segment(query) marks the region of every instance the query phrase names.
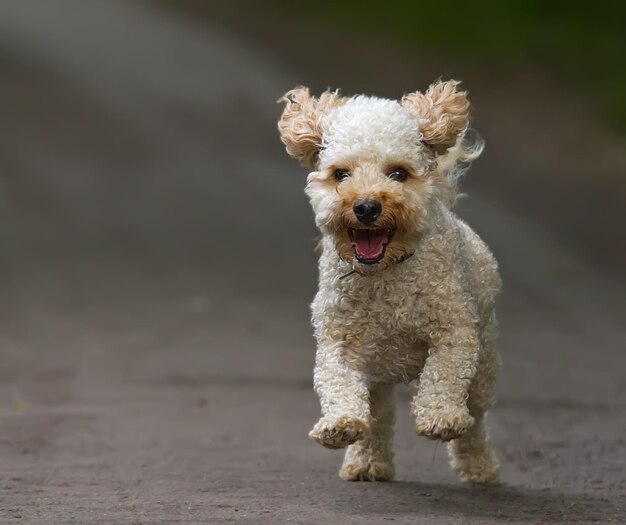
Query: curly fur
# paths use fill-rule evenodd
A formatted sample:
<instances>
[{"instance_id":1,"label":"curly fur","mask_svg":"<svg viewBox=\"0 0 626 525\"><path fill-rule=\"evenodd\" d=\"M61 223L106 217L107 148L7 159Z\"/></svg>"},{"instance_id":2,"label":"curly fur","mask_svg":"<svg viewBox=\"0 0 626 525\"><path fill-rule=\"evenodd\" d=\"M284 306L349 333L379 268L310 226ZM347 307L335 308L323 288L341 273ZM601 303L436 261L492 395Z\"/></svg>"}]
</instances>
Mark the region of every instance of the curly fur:
<instances>
[{"instance_id":1,"label":"curly fur","mask_svg":"<svg viewBox=\"0 0 626 525\"><path fill-rule=\"evenodd\" d=\"M462 480L487 483L498 480L498 465L487 437L484 415L491 405L497 369L495 300L501 288L496 261L481 239L452 213L458 175L482 151L482 142L469 140L467 94L457 91L457 81L435 83L425 94L413 93L398 101L361 96L346 99L328 91L316 100L303 87L289 93L283 99L287 104L278 126L288 152L312 170L307 179L307 189L317 224L323 234L319 289L311 308L318 347L314 375L314 387L320 398L322 416L309 435L327 448L348 448L339 476L349 480L389 480L393 475L391 442L394 417L391 391L395 383L411 384L415 390L411 405L418 435L448 441L452 467ZM373 226L394 232L381 261L366 265L357 259L348 229L361 227L353 211L354 202L365 197L382 202L382 211ZM394 180L387 175L399 166L409 174L405 181ZM338 181L334 175L336 169L346 170L348 177ZM357 274L345 278L353 269Z\"/></svg>"},{"instance_id":2,"label":"curly fur","mask_svg":"<svg viewBox=\"0 0 626 525\"><path fill-rule=\"evenodd\" d=\"M323 118L331 108L341 105L346 99L339 96L337 92L326 91L318 99L310 96L309 89L305 87L297 87L284 95L278 102L285 102L286 106L278 123L281 139L285 145L288 153L300 161L304 166L311 168L315 166L321 142L323 131Z\"/></svg>"}]
</instances>

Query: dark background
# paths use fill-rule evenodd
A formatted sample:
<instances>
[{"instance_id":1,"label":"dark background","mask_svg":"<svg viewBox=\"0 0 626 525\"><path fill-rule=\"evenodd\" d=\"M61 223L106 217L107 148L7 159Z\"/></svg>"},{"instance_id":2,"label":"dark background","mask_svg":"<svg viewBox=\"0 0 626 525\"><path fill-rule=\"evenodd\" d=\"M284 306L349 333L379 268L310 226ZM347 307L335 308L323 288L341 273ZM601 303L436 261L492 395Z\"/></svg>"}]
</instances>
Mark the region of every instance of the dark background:
<instances>
[{"instance_id":1,"label":"dark background","mask_svg":"<svg viewBox=\"0 0 626 525\"><path fill-rule=\"evenodd\" d=\"M625 421L624 295L626 170L623 12L615 3L547 8L538 3L437 4L418 2L259 2L22 0L0 3L0 385L0 521L10 523L363 523L583 523L624 521ZM444 447L415 436L403 388L398 391L397 483L347 484L335 478L340 456L311 443L305 435L320 414L311 383L314 350L308 308L316 283L315 228L303 191L305 172L284 153L274 125L281 109L274 101L297 84L393 97L425 87L438 77L463 79L474 106L474 124L487 141L487 150L465 179L459 212L490 245L501 263L505 289L500 308L503 367L489 426L502 464L503 487L487 489L461 486L447 467Z\"/></svg>"}]
</instances>

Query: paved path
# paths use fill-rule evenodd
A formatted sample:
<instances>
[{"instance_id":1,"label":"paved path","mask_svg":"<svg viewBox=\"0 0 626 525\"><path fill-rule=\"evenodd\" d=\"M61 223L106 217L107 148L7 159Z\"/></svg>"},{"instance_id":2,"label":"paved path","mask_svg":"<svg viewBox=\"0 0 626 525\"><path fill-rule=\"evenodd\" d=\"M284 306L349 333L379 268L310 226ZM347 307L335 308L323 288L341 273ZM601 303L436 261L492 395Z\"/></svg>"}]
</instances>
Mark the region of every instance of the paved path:
<instances>
[{"instance_id":1,"label":"paved path","mask_svg":"<svg viewBox=\"0 0 626 525\"><path fill-rule=\"evenodd\" d=\"M235 22L195 20L148 3L61 0L51 3L22 0L0 3L0 282L3 296L0 335L0 523L50 524L93 523L387 523L619 523L624 521L625 468L624 291L609 257L595 260L583 239L542 219L543 202L520 192L517 200L498 182L503 171L512 179L530 168L522 162L511 163L501 139L470 176L470 198L462 207L464 215L492 245L502 264L506 290L501 309L503 369L499 386L500 403L491 415L492 438L502 459L505 485L494 490L460 486L447 467L444 448L414 436L404 392L398 391L397 484L346 484L335 478L340 455L316 447L305 435L319 414L310 379L314 352L307 307L315 288L314 227L302 190L304 176L283 152L275 134L276 97L303 79L291 52L261 47ZM590 216L617 213L590 198ZM487 109L483 124L493 136L496 119ZM325 85L323 70L310 82Z\"/></svg>"}]
</instances>

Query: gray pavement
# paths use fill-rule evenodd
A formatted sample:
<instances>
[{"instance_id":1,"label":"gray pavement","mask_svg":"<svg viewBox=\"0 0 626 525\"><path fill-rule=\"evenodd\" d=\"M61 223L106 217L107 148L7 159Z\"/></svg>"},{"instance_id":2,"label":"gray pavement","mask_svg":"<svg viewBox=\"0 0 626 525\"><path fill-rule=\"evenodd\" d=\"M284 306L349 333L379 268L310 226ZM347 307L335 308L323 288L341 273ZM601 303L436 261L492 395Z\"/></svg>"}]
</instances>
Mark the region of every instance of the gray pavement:
<instances>
[{"instance_id":1,"label":"gray pavement","mask_svg":"<svg viewBox=\"0 0 626 525\"><path fill-rule=\"evenodd\" d=\"M612 173L624 166L599 160L600 172L589 182L584 159L561 174L554 158L515 136L529 122L508 123L513 104L495 93L487 80L469 75L479 114L477 123L489 142L487 152L469 175L461 213L492 246L502 266L506 289L501 306L503 368L498 388L499 403L490 418L494 444L502 461L503 487L487 489L459 485L446 465L445 448L415 437L404 392L398 390L397 483L351 485L335 478L341 455L319 448L305 436L319 414L311 383L314 349L307 308L315 289L315 228L303 192L304 172L285 155L275 133L276 99L289 88L301 83L399 95L443 73L425 58L418 85L410 83L406 56L364 42L369 61L346 64L343 55L324 59L326 47L294 50L295 33L311 28L287 23L289 14L270 16L215 4L192 12L164 7L163 3L25 0L0 3L0 287L3 296L0 328L0 523L54 524L253 523L623 523L626 467L624 255L618 224L624 225L623 186ZM572 129L556 138L555 152L563 151ZM398 71L392 88L381 79L390 69Z\"/></svg>"}]
</instances>

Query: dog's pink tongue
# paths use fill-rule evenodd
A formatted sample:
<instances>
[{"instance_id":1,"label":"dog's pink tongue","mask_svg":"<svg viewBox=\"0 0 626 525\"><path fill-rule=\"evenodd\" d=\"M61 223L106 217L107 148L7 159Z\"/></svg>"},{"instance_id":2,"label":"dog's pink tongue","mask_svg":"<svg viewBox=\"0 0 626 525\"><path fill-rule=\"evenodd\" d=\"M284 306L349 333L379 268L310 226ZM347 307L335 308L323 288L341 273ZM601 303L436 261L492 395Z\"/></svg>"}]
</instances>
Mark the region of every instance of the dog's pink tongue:
<instances>
[{"instance_id":1,"label":"dog's pink tongue","mask_svg":"<svg viewBox=\"0 0 626 525\"><path fill-rule=\"evenodd\" d=\"M383 252L385 244L388 242L388 236L385 230L378 230L356 229L354 232L353 241L352 243L358 255L364 259L377 259Z\"/></svg>"}]
</instances>

